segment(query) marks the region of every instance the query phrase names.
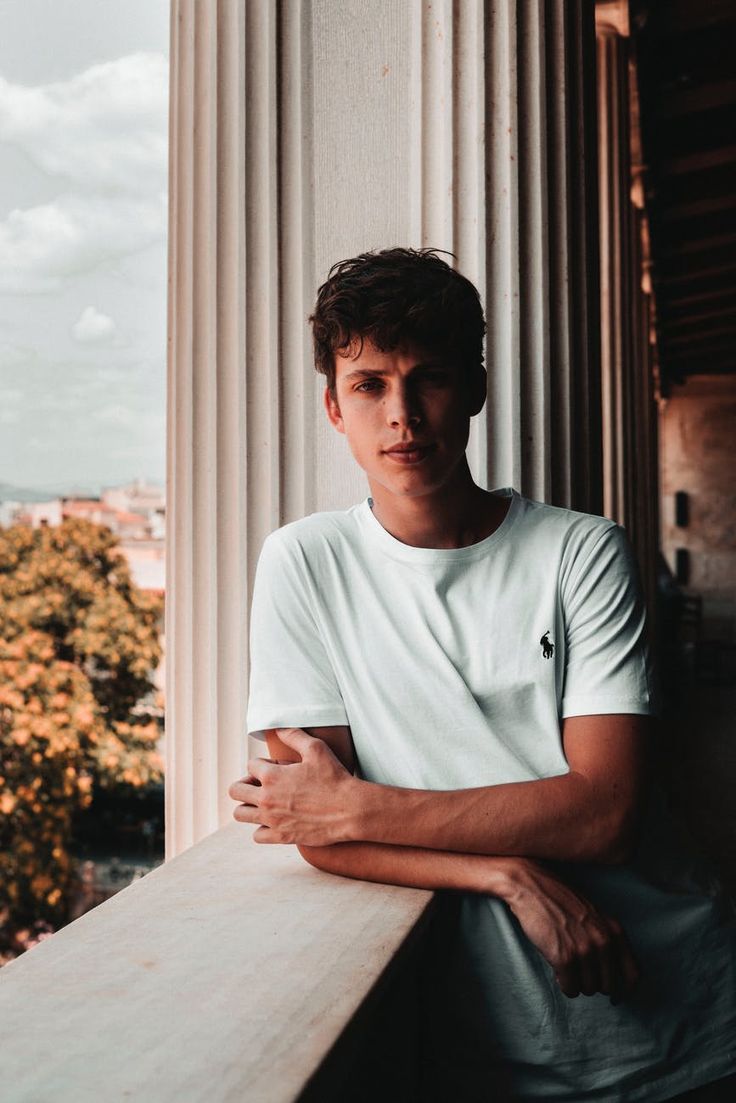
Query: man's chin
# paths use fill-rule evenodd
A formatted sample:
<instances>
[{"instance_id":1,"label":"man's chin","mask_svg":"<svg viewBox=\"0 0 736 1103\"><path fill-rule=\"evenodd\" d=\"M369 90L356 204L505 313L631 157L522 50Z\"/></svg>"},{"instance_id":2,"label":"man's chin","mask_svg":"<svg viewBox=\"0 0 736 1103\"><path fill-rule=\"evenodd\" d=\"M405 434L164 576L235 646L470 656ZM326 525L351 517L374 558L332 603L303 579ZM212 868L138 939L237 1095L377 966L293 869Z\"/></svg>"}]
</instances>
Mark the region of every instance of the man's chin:
<instances>
[{"instance_id":1,"label":"man's chin","mask_svg":"<svg viewBox=\"0 0 736 1103\"><path fill-rule=\"evenodd\" d=\"M373 499L390 497L398 501L402 501L421 498L431 494L438 489L440 484L411 479L397 480L376 479L369 476L368 481L370 494Z\"/></svg>"}]
</instances>

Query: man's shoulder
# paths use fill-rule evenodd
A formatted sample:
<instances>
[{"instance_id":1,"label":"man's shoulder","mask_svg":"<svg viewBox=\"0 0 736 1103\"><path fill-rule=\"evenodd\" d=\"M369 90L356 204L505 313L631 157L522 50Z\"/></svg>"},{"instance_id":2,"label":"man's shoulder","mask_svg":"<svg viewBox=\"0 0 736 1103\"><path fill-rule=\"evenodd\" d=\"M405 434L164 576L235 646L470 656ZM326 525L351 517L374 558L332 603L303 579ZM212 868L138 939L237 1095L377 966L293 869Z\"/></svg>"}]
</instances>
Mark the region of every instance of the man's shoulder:
<instances>
[{"instance_id":1,"label":"man's shoulder","mask_svg":"<svg viewBox=\"0 0 736 1103\"><path fill-rule=\"evenodd\" d=\"M616 522L606 517L561 506L553 505L522 496L524 523L524 535L528 537L533 532L541 541L549 541L558 538L567 551L594 544L607 532L611 530L620 529Z\"/></svg>"},{"instance_id":2,"label":"man's shoulder","mask_svg":"<svg viewBox=\"0 0 736 1103\"><path fill-rule=\"evenodd\" d=\"M585 588L615 587L625 575L633 579L638 569L634 550L624 527L608 517L527 500L525 514L527 526L518 532L519 563L528 570L544 566L545 577L556 576L563 602L574 598L575 593L583 593Z\"/></svg>"},{"instance_id":3,"label":"man's shoulder","mask_svg":"<svg viewBox=\"0 0 736 1103\"><path fill-rule=\"evenodd\" d=\"M272 531L267 537L265 543L271 547L279 546L286 555L304 554L310 557L326 547L335 546L347 540L354 543L357 531L355 513L359 506L353 506L346 510L318 511L287 523Z\"/></svg>"}]
</instances>

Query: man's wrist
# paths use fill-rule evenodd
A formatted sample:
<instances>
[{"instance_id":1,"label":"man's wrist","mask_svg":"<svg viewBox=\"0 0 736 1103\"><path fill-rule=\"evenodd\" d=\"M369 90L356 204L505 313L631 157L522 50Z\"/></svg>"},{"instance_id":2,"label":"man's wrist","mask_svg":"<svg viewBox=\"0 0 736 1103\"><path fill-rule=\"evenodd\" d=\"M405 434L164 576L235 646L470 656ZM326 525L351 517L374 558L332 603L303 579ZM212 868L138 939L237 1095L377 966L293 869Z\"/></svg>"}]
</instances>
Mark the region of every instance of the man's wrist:
<instances>
[{"instance_id":1,"label":"man's wrist","mask_svg":"<svg viewBox=\"0 0 736 1103\"><path fill-rule=\"evenodd\" d=\"M490 859L490 866L486 875L487 891L510 905L528 879L530 859L514 856L499 856Z\"/></svg>"},{"instance_id":2,"label":"man's wrist","mask_svg":"<svg viewBox=\"0 0 736 1103\"><path fill-rule=\"evenodd\" d=\"M359 778L352 776L346 784L347 799L345 805L344 823L340 837L337 841L344 842L368 841L368 836L364 833L367 817L367 790L370 784Z\"/></svg>"}]
</instances>

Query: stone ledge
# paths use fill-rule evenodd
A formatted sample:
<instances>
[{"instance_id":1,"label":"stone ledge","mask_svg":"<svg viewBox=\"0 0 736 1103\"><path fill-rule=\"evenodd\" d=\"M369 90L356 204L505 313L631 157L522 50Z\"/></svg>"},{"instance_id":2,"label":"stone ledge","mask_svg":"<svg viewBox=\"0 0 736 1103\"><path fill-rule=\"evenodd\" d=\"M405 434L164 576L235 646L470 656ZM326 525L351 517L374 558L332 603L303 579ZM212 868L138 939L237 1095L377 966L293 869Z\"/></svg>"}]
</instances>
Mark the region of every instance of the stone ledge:
<instances>
[{"instance_id":1,"label":"stone ledge","mask_svg":"<svg viewBox=\"0 0 736 1103\"><path fill-rule=\"evenodd\" d=\"M433 893L352 880L323 873L308 866L293 847L253 844L248 828L233 822L127 887L0 970L0 1064L8 1103L99 1103L99 1099L165 1103L225 1103L246 1098L263 1103L283 1103L297 1099L428 910Z\"/></svg>"}]
</instances>

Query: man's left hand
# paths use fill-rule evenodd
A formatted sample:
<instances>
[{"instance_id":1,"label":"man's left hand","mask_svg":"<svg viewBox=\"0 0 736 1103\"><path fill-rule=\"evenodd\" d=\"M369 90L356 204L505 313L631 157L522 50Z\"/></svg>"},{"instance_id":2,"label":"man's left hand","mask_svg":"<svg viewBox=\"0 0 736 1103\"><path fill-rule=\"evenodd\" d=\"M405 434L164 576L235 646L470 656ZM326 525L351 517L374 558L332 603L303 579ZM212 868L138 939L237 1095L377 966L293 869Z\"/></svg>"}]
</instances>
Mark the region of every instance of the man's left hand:
<instances>
[{"instance_id":1,"label":"man's left hand","mask_svg":"<svg viewBox=\"0 0 736 1103\"><path fill-rule=\"evenodd\" d=\"M301 844L307 846L323 846L350 840L349 828L355 801L356 785L361 784L340 762L325 742L298 728L280 728L275 731L282 742L297 751L301 758L300 762L281 764L267 758L253 758L247 763L248 775L232 784L228 791L230 797L239 803L232 814L238 822L260 824L253 836L255 842Z\"/></svg>"}]
</instances>

